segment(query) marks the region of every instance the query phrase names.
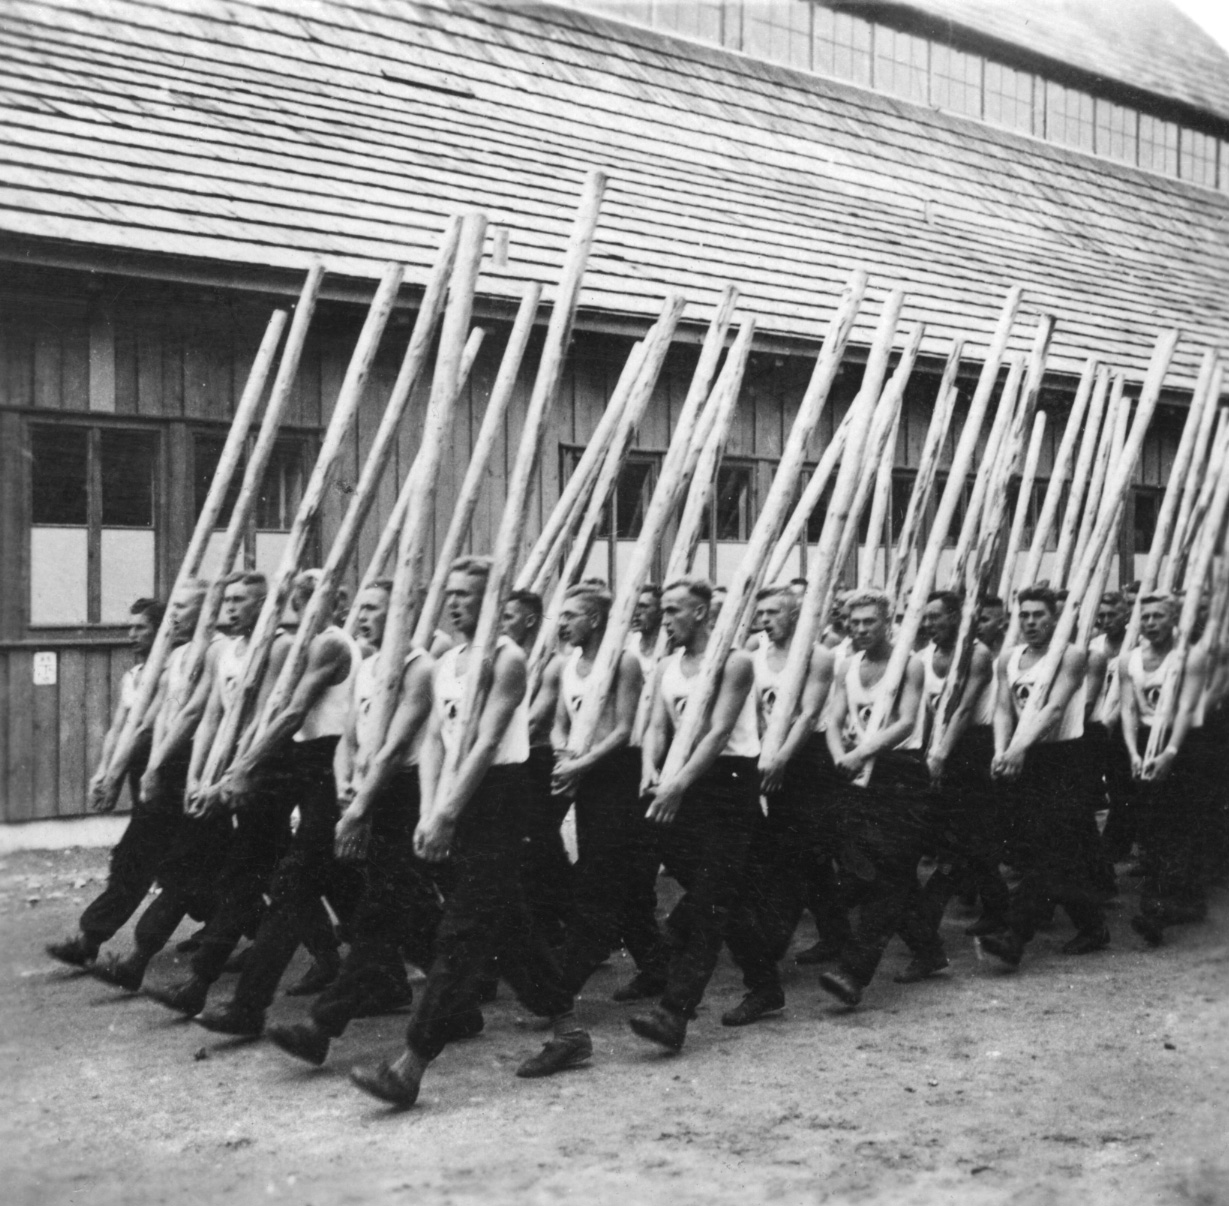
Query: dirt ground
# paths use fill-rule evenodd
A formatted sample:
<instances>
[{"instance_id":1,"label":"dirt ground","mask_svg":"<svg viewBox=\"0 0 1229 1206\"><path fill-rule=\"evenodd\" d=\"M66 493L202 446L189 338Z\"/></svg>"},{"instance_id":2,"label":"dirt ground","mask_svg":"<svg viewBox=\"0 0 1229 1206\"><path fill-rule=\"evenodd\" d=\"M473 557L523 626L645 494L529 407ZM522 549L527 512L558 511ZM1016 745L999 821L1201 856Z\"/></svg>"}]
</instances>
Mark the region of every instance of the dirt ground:
<instances>
[{"instance_id":1,"label":"dirt ground","mask_svg":"<svg viewBox=\"0 0 1229 1206\"><path fill-rule=\"evenodd\" d=\"M814 969L789 968L787 1013L740 1031L720 1027L719 1013L740 996L737 976L724 960L682 1056L664 1056L632 1036L609 992L629 973L622 955L597 974L580 1006L597 1046L592 1066L542 1081L518 1081L512 1069L542 1041L503 987L481 1037L449 1049L429 1074L419 1106L404 1115L387 1112L352 1088L345 1075L351 1062L399 1047L404 1017L356 1022L321 1071L294 1063L266 1042L226 1042L144 998L128 998L45 959L42 944L65 934L106 873L104 851L71 851L0 859L0 1173L3 1204L286 1203L612 1204L838 1203L909 1204L1192 1204L1229 1204L1229 901L1218 893L1211 924L1187 931L1158 952L1144 952L1125 924L1134 898L1129 880L1114 915L1111 951L1074 960L1058 953L1065 926L1041 936L1015 976L979 959L960 916L949 915L945 932L954 967L943 979L909 987L891 982L905 955L894 945L861 1010L845 1013L816 988ZM167 955L150 972L156 982L175 975L175 957ZM293 1019L304 1005L283 997L273 1016Z\"/></svg>"}]
</instances>

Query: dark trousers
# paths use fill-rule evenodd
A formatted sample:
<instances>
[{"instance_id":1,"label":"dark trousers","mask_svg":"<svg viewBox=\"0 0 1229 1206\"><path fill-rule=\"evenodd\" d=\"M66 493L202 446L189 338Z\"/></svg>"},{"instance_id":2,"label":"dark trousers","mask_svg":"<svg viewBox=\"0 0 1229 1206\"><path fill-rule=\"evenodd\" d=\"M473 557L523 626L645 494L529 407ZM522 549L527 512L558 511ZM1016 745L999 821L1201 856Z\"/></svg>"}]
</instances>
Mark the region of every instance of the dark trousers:
<instances>
[{"instance_id":1,"label":"dark trousers","mask_svg":"<svg viewBox=\"0 0 1229 1206\"><path fill-rule=\"evenodd\" d=\"M436 955L407 1030L407 1044L422 1060L433 1060L447 1044L456 1018L474 1005L491 958L498 955L500 974L510 985L524 1006L539 1017L555 1017L570 1011L573 1001L563 982L561 970L548 944L534 931L521 882L522 843L525 836L523 765L493 766L482 780L459 820L453 840L452 868L453 884L447 896L436 943Z\"/></svg>"},{"instance_id":2,"label":"dark trousers","mask_svg":"<svg viewBox=\"0 0 1229 1206\"><path fill-rule=\"evenodd\" d=\"M149 802L139 799L139 781L145 769L150 751L150 741L148 736L141 739L133 755L128 776L132 813L124 833L111 854L106 888L83 911L79 924L80 931L88 940L99 946L110 939L138 909L155 880L158 864L169 850L182 817L182 802L169 799L166 795Z\"/></svg>"},{"instance_id":3,"label":"dark trousers","mask_svg":"<svg viewBox=\"0 0 1229 1206\"><path fill-rule=\"evenodd\" d=\"M786 766L781 788L767 797L767 820L756 828L748 856L744 891L725 936L733 959L742 972L746 989L759 992L777 992L781 989L778 964L784 956L812 891L816 868L817 837L815 821L819 788L826 778L823 772L823 738L814 733ZM828 880L833 881L829 859Z\"/></svg>"},{"instance_id":4,"label":"dark trousers","mask_svg":"<svg viewBox=\"0 0 1229 1206\"><path fill-rule=\"evenodd\" d=\"M522 848L522 877L526 899L537 930L553 945L559 945L563 940L565 926L572 912L574 871L562 838L561 826L571 804L570 800L551 795L551 780L554 764L554 750L548 745L532 747L524 772L525 793L524 818L526 832Z\"/></svg>"},{"instance_id":5,"label":"dark trousers","mask_svg":"<svg viewBox=\"0 0 1229 1206\"><path fill-rule=\"evenodd\" d=\"M1188 736L1165 781L1141 784L1135 799L1143 857L1144 878L1141 887L1140 911L1162 924L1201 920L1206 914L1203 853L1209 834L1209 789L1200 731L1194 730ZM1140 747L1146 749L1150 730L1143 726L1139 738Z\"/></svg>"},{"instance_id":6,"label":"dark trousers","mask_svg":"<svg viewBox=\"0 0 1229 1206\"><path fill-rule=\"evenodd\" d=\"M220 976L239 939L245 934L255 934L264 914L265 898L275 870L290 841L290 819L299 785L293 770L292 751L284 748L262 765L252 790L235 811L232 837L215 883L216 907L201 936L201 945L191 960L192 975L211 983Z\"/></svg>"},{"instance_id":7,"label":"dark trousers","mask_svg":"<svg viewBox=\"0 0 1229 1206\"><path fill-rule=\"evenodd\" d=\"M612 752L588 771L578 784L575 801L579 858L573 876L574 909L561 956L565 981L571 991L577 994L613 948L623 941L643 975L664 978L666 967L665 947L655 919L655 882L657 865L639 792L640 750L627 748ZM645 891L645 876L653 877Z\"/></svg>"},{"instance_id":8,"label":"dark trousers","mask_svg":"<svg viewBox=\"0 0 1229 1206\"><path fill-rule=\"evenodd\" d=\"M1124 860L1129 857L1137 835L1137 820L1134 809L1134 800L1137 789L1131 775L1130 759L1125 746L1120 724L1115 723L1111 730L1097 721L1086 724L1086 738L1103 780L1105 805L1109 811L1101 837L1106 856L1111 863Z\"/></svg>"},{"instance_id":9,"label":"dark trousers","mask_svg":"<svg viewBox=\"0 0 1229 1206\"><path fill-rule=\"evenodd\" d=\"M1094 931L1104 924L1102 902L1104 893L1096 878L1103 859L1097 829L1087 805L1091 764L1083 739L1037 744L1028 751L1021 776L1002 785L1002 813L1006 860L1022 877L1011 899L1008 916L1009 928L1024 942L1029 941L1056 905L1062 905L1080 932Z\"/></svg>"},{"instance_id":10,"label":"dark trousers","mask_svg":"<svg viewBox=\"0 0 1229 1206\"><path fill-rule=\"evenodd\" d=\"M430 968L443 909L433 867L414 856L413 837L419 818L420 797L417 770L410 767L391 777L371 805L368 849L358 868L363 888L347 928L351 942L338 979L316 998L310 1013L318 1028L334 1037L339 1036L367 1001L396 991L406 983L402 949L419 968Z\"/></svg>"},{"instance_id":11,"label":"dark trousers","mask_svg":"<svg viewBox=\"0 0 1229 1206\"><path fill-rule=\"evenodd\" d=\"M656 837L660 861L685 892L672 914L675 944L671 954L662 1006L692 1019L717 963L730 919L744 889L747 859L753 837L764 820L758 802L758 770L754 758L720 757L684 796L678 814L671 824L657 826Z\"/></svg>"},{"instance_id":12,"label":"dark trousers","mask_svg":"<svg viewBox=\"0 0 1229 1206\"><path fill-rule=\"evenodd\" d=\"M837 856L843 877L853 886L852 894L861 908L850 936L841 944L840 967L852 979L863 987L871 981L891 937L902 927L911 911L922 914L917 868L930 831L928 778L924 762L918 752L896 750L878 755L870 782L864 789L848 783L836 800Z\"/></svg>"},{"instance_id":13,"label":"dark trousers","mask_svg":"<svg viewBox=\"0 0 1229 1206\"><path fill-rule=\"evenodd\" d=\"M319 927L321 897L327 898L342 921L350 917L363 887L360 874L354 867L340 863L334 856L334 834L339 815L332 766L336 737L294 743L284 757L288 788L300 814L299 826L274 871L269 890L269 904L261 920L235 992L235 1004L259 1012L270 1006L278 985L300 944L308 943ZM211 942L209 970L216 966L217 957Z\"/></svg>"}]
</instances>

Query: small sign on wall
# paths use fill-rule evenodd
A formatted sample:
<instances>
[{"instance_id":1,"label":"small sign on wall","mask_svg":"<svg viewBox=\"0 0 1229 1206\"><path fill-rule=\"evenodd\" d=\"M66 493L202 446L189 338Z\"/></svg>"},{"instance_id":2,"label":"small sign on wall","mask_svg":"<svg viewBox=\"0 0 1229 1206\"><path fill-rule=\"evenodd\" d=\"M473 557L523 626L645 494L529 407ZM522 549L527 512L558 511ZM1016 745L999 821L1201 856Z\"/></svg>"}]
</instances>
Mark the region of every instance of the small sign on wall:
<instances>
[{"instance_id":1,"label":"small sign on wall","mask_svg":"<svg viewBox=\"0 0 1229 1206\"><path fill-rule=\"evenodd\" d=\"M34 686L45 685L55 685L57 681L57 654L53 651L38 651L33 654L33 682Z\"/></svg>"}]
</instances>

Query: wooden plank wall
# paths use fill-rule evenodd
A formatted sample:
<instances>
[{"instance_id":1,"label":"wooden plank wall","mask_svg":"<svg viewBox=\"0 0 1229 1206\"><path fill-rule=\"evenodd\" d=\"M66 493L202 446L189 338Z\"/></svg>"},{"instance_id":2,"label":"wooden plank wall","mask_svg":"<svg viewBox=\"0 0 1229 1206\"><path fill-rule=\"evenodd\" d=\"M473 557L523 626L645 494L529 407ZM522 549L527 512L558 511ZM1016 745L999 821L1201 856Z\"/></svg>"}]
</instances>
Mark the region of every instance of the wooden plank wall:
<instances>
[{"instance_id":1,"label":"wooden plank wall","mask_svg":"<svg viewBox=\"0 0 1229 1206\"><path fill-rule=\"evenodd\" d=\"M122 628L49 633L26 628L29 492L26 430L31 419L133 425L161 434L164 491L159 530L160 580L165 590L191 531L191 432L205 428L224 431L271 308L273 299L150 282L93 279L65 272L23 275L15 269L0 292L0 822L79 815L122 675L131 663ZM630 338L580 330L574 342L537 485L530 537L559 494L560 445L583 445L592 435L630 347ZM758 352L750 362L727 456L753 462L755 495L762 500L814 364L810 358ZM287 424L297 432L318 433L329 417L362 317L358 308L323 303L296 385ZM398 369L409 331L409 318L399 313L387 335L326 507L321 538L327 544L338 523ZM503 351L508 328L493 321L470 381L434 500L437 539L442 536ZM540 331L532 342L467 545L472 552L489 550L500 517L503 489L522 427L541 343ZM643 450L664 450L694 369L697 348L679 344L671 352L637 443ZM430 381L418 383L389 474L363 533L351 580L366 563L419 442ZM90 318L104 306L109 321L93 328L114 332L114 411L90 409ZM912 382L897 455L902 466L914 467L928 422L937 378L926 372ZM848 363L842 371L809 455L817 459L856 391L862 368ZM1149 440L1138 478L1141 484L1162 483L1172 459L1178 429L1172 421ZM34 687L33 654L41 649L58 654L57 685ZM1041 473L1046 474L1060 427L1052 424Z\"/></svg>"}]
</instances>

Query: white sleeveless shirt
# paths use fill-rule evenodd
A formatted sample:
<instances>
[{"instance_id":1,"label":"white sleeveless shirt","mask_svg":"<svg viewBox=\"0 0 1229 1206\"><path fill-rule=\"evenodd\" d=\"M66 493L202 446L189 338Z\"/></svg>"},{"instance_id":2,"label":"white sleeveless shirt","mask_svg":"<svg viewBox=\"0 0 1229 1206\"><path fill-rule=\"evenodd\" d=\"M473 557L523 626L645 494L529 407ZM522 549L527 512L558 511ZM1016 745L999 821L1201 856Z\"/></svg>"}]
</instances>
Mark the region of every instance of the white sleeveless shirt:
<instances>
[{"instance_id":1,"label":"white sleeveless shirt","mask_svg":"<svg viewBox=\"0 0 1229 1206\"><path fill-rule=\"evenodd\" d=\"M1119 679L1119 656L1111 656L1108 647L1108 637L1104 634L1098 634L1090 643L1090 651L1095 651L1106 657L1106 671L1099 696L1094 705L1091 719L1102 724L1112 724L1116 722L1120 714L1121 701L1120 697L1121 685Z\"/></svg>"},{"instance_id":2,"label":"white sleeveless shirt","mask_svg":"<svg viewBox=\"0 0 1229 1206\"><path fill-rule=\"evenodd\" d=\"M120 701L125 710L131 710L136 701L137 692L141 676L145 663L139 662L129 669L122 677L120 687Z\"/></svg>"},{"instance_id":3,"label":"white sleeveless shirt","mask_svg":"<svg viewBox=\"0 0 1229 1206\"><path fill-rule=\"evenodd\" d=\"M330 635L343 641L349 654L349 663L346 675L341 681L326 688L310 709L302 724L292 737L297 742L340 736L344 732L354 694L354 682L362 661L361 651L356 640L337 626L328 626L320 635Z\"/></svg>"},{"instance_id":4,"label":"white sleeveless shirt","mask_svg":"<svg viewBox=\"0 0 1229 1206\"><path fill-rule=\"evenodd\" d=\"M682 672L682 658L685 650L679 648L664 659L660 683L660 688L673 728L677 733L694 684L700 675L689 677ZM758 758L760 751L756 711L756 693L753 687L748 693L721 756Z\"/></svg>"},{"instance_id":5,"label":"white sleeveless shirt","mask_svg":"<svg viewBox=\"0 0 1229 1206\"><path fill-rule=\"evenodd\" d=\"M1023 710L1036 686L1037 671L1045 655L1027 669L1021 668L1021 659L1028 646L1022 643L1011 650L1006 667L1007 680L1015 719L1018 723ZM1083 736L1086 692L1086 683L1082 682L1070 699L1062 715L1040 740L1045 744L1076 739Z\"/></svg>"},{"instance_id":6,"label":"white sleeveless shirt","mask_svg":"<svg viewBox=\"0 0 1229 1206\"><path fill-rule=\"evenodd\" d=\"M871 687L864 686L860 672L865 656L863 651L854 652L844 660L843 670L847 707L841 730L842 745L846 752L853 750L865 739L871 714L882 693L883 677ZM913 749L920 747L920 736L916 727L914 731L894 748Z\"/></svg>"},{"instance_id":7,"label":"white sleeveless shirt","mask_svg":"<svg viewBox=\"0 0 1229 1206\"><path fill-rule=\"evenodd\" d=\"M564 659L560 674L560 696L570 720L567 750L575 751L576 747L573 740L580 712L588 693L589 677L581 677L578 664L584 651L577 645ZM595 739L600 741L611 732L614 726L617 707L616 693L612 691L594 735ZM630 744L637 747L639 743L634 724ZM637 719L638 721L640 704L638 704Z\"/></svg>"},{"instance_id":8,"label":"white sleeveless shirt","mask_svg":"<svg viewBox=\"0 0 1229 1206\"><path fill-rule=\"evenodd\" d=\"M768 654L771 644L767 639L762 639L751 654L754 674L754 686L760 734L762 735L767 729L781 685L785 667L785 663L777 670L772 669L768 661Z\"/></svg>"},{"instance_id":9,"label":"white sleeveless shirt","mask_svg":"<svg viewBox=\"0 0 1229 1206\"><path fill-rule=\"evenodd\" d=\"M223 638L225 642L219 650L215 665L215 672L223 704L229 708L238 694L242 681L243 669L248 651L248 638L241 636Z\"/></svg>"},{"instance_id":10,"label":"white sleeveless shirt","mask_svg":"<svg viewBox=\"0 0 1229 1206\"><path fill-rule=\"evenodd\" d=\"M651 716L652 704L653 677L656 664L656 659L652 653L644 654L641 644L641 632L630 632L623 649L636 655L642 674L642 686L632 732L631 745L638 748L643 744L643 737Z\"/></svg>"},{"instance_id":11,"label":"white sleeveless shirt","mask_svg":"<svg viewBox=\"0 0 1229 1206\"><path fill-rule=\"evenodd\" d=\"M1132 649L1128 656L1127 668L1131 687L1141 723L1149 726L1153 724L1173 650L1167 652L1154 669L1146 671L1143 661L1143 644Z\"/></svg>"},{"instance_id":12,"label":"white sleeveless shirt","mask_svg":"<svg viewBox=\"0 0 1229 1206\"><path fill-rule=\"evenodd\" d=\"M441 655L435 666L433 682L433 706L439 719L441 738L449 758L454 758L461 740L461 708L464 691L464 673L458 670L459 655L468 648L468 642L452 647ZM496 752L493 765L511 765L525 763L529 757L529 704L527 691L516 708ZM509 643L509 638L502 636L498 639L497 650Z\"/></svg>"},{"instance_id":13,"label":"white sleeveless shirt","mask_svg":"<svg viewBox=\"0 0 1229 1206\"><path fill-rule=\"evenodd\" d=\"M363 660L354 677L353 684L353 705L355 717L355 735L357 746L362 754L368 756L374 755L377 736L373 729L372 703L377 677L379 655L378 651ZM425 721L412 739L402 763L403 768L411 768L418 764L426 727ZM423 649L415 647L403 662L406 667L423 654Z\"/></svg>"}]
</instances>

